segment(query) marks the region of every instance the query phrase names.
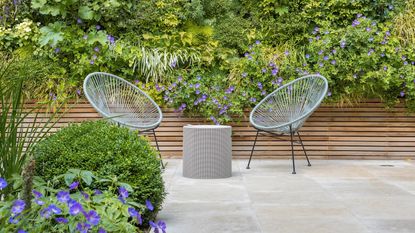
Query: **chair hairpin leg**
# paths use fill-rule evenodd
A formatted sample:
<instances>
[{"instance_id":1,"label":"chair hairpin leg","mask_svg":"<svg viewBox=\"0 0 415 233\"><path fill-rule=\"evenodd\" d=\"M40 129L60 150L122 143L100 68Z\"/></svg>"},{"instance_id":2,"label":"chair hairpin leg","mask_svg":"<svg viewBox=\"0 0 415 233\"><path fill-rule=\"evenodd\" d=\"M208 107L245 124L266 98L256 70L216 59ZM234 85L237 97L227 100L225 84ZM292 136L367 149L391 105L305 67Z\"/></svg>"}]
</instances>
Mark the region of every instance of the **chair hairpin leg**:
<instances>
[{"instance_id":1,"label":"chair hairpin leg","mask_svg":"<svg viewBox=\"0 0 415 233\"><path fill-rule=\"evenodd\" d=\"M293 170L292 174L296 174L295 167L294 149L293 140L293 136L294 132L292 130L292 125L290 125L290 134L291 142L292 158Z\"/></svg>"},{"instance_id":2,"label":"chair hairpin leg","mask_svg":"<svg viewBox=\"0 0 415 233\"><path fill-rule=\"evenodd\" d=\"M297 134L299 138L299 140L305 155L308 163L308 166L311 166L311 163L310 162L304 146L300 135L298 131L297 130Z\"/></svg>"},{"instance_id":3,"label":"chair hairpin leg","mask_svg":"<svg viewBox=\"0 0 415 233\"><path fill-rule=\"evenodd\" d=\"M163 169L165 169L165 167L162 160L161 153L159 147L158 142L155 131L154 129L152 130L156 145L156 147L159 153L160 162Z\"/></svg>"},{"instance_id":4,"label":"chair hairpin leg","mask_svg":"<svg viewBox=\"0 0 415 233\"><path fill-rule=\"evenodd\" d=\"M256 136L254 142L251 152L247 167L246 168L246 169L250 169L250 164L254 150L256 143L259 132L259 130L257 130Z\"/></svg>"}]
</instances>

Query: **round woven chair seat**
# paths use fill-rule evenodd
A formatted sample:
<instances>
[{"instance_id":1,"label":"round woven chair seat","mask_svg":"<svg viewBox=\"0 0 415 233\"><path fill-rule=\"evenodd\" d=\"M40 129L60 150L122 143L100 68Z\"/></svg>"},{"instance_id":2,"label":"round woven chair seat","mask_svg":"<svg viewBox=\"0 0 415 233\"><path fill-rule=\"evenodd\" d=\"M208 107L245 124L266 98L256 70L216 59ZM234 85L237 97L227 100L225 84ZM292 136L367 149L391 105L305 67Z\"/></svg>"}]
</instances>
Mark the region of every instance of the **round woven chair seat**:
<instances>
[{"instance_id":1,"label":"round woven chair seat","mask_svg":"<svg viewBox=\"0 0 415 233\"><path fill-rule=\"evenodd\" d=\"M162 118L162 112L158 105L145 93L136 86L117 76L111 74L99 72L95 72L88 75L84 81L84 92L88 100L95 109L104 117L119 124L135 129L146 130L157 128L161 122Z\"/></svg>"}]
</instances>

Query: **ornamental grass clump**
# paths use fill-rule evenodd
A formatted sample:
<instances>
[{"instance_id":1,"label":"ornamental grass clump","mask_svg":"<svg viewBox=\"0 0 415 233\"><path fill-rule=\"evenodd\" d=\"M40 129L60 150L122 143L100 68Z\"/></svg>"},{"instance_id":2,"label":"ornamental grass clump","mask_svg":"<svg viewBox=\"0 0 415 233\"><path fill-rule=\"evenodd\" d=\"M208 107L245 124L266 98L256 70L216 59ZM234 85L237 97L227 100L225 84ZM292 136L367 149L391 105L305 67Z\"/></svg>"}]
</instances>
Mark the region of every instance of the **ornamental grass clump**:
<instances>
[{"instance_id":1,"label":"ornamental grass clump","mask_svg":"<svg viewBox=\"0 0 415 233\"><path fill-rule=\"evenodd\" d=\"M63 173L73 168L95 172L98 176L111 177L116 177L116 181L121 181L130 184L136 191L127 195L121 195L121 201L127 197L137 203L145 204L146 199L151 201L154 205L154 212L147 211L143 213L143 218L146 223L155 216L160 209L165 195L164 185L161 174L160 163L156 150L151 146L146 138L138 136L137 132L129 129L117 126L104 121L96 121L94 122L86 122L79 124L75 124L61 130L55 134L38 143L33 154L36 161L36 166L35 175L39 176L46 180L50 180L54 177ZM108 183L94 183L93 187L97 189L105 190L109 189ZM125 193L122 189L120 193Z\"/></svg>"},{"instance_id":2,"label":"ornamental grass clump","mask_svg":"<svg viewBox=\"0 0 415 233\"><path fill-rule=\"evenodd\" d=\"M140 204L133 201L128 195L135 192L129 184L120 182L111 182L107 190L103 190L93 189L94 183L107 183L108 179L97 177L92 172L74 169L70 169L67 173L56 177L48 182L38 177L35 177L34 188L31 192L31 200L26 201L21 199L20 194L22 186L23 178L19 176L14 177L11 181L11 187L17 194L16 196L10 195L4 200L0 201L0 232L17 232L21 233L30 232L96 232L100 233L113 232L143 232L143 225L149 226L154 229L154 232L166 233L166 225L162 220L155 223L151 220L146 224L144 224L142 216L144 212L152 212L154 209L150 200L145 200L146 204ZM0 191L8 186L7 181L0 177ZM64 180L65 185L60 188L60 179Z\"/></svg>"}]
</instances>

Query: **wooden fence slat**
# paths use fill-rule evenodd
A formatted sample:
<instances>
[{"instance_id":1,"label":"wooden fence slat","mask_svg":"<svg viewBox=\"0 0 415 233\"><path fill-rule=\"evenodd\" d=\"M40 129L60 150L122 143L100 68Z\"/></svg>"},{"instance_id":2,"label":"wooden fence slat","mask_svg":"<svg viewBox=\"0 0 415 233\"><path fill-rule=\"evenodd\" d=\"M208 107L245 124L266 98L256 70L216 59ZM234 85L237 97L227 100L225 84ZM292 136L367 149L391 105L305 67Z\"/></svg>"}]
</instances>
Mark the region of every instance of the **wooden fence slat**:
<instances>
[{"instance_id":1,"label":"wooden fence slat","mask_svg":"<svg viewBox=\"0 0 415 233\"><path fill-rule=\"evenodd\" d=\"M401 159L415 158L415 114L408 114L402 103L393 109L387 110L383 108L383 104L376 100L370 100L351 106L339 107L335 104L323 104L308 120L300 131L310 158L317 159ZM164 157L182 157L182 142L183 138L182 131L183 126L190 124L213 124L208 120L202 117L191 117L176 112L170 108L163 108L163 114L164 118L160 126L156 131L159 141L161 152ZM251 150L256 131L249 123L249 110L245 110L244 116L237 116L235 121L228 124L232 126L233 148L233 157L238 158L248 158ZM50 133L54 133L71 123L76 123L89 120L98 120L103 118L83 99L74 104L69 102L68 108L60 111L67 110L67 114L55 125ZM260 158L290 158L290 146L288 141L284 141L266 134L261 134L258 138L257 145L254 156ZM302 160L304 156L300 146L295 145L295 154ZM28 117L22 127L30 127L33 117ZM45 122L47 114L41 112L38 117ZM27 108L33 108L35 104L28 104ZM286 135L282 139L289 139ZM149 139L154 140L150 134Z\"/></svg>"}]
</instances>

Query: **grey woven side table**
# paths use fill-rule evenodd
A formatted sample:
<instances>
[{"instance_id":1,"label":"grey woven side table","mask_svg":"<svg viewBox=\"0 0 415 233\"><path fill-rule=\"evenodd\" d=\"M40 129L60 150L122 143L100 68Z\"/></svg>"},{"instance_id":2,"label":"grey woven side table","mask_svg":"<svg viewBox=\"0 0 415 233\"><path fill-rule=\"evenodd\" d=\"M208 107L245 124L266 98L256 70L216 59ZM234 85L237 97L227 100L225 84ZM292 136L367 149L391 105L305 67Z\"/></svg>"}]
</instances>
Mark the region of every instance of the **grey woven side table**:
<instances>
[{"instance_id":1,"label":"grey woven side table","mask_svg":"<svg viewBox=\"0 0 415 233\"><path fill-rule=\"evenodd\" d=\"M232 151L231 126L203 125L188 125L183 127L183 177L202 179L206 179L227 178L232 176Z\"/></svg>"}]
</instances>

